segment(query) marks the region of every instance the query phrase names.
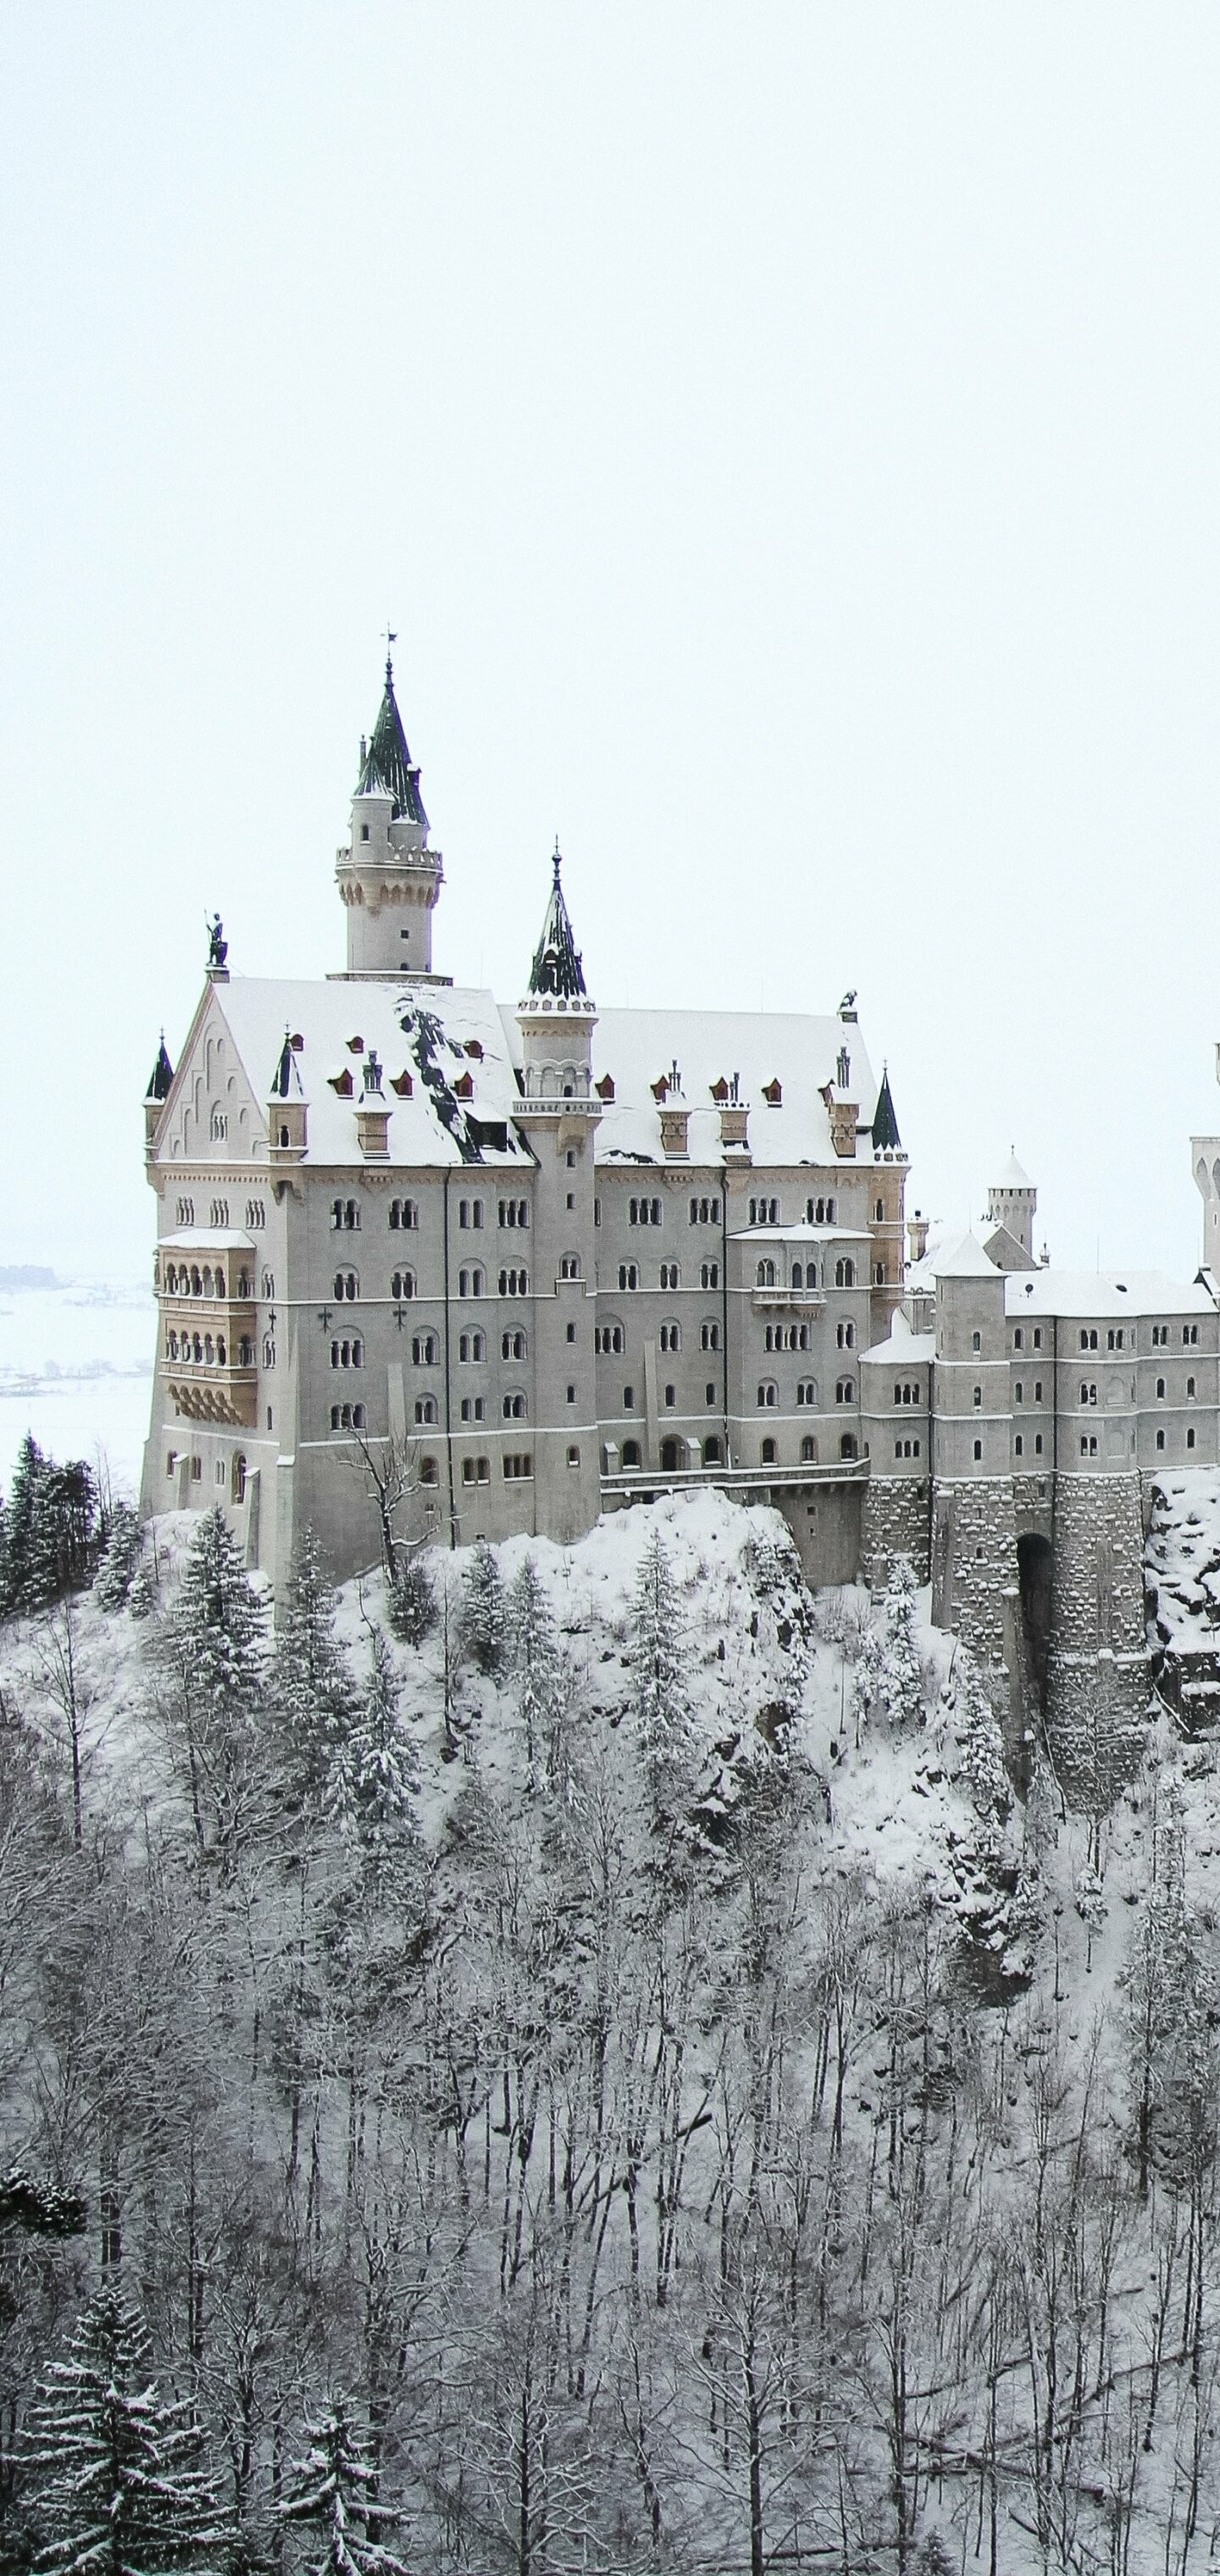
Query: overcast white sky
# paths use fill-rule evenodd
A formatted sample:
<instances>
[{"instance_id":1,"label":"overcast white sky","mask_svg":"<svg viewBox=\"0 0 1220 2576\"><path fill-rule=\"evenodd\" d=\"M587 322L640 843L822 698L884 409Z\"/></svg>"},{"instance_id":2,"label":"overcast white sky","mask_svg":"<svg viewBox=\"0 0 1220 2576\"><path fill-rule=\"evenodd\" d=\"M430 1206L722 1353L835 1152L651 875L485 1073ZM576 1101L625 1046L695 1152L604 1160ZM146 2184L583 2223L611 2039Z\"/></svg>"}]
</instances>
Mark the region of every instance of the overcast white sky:
<instances>
[{"instance_id":1,"label":"overcast white sky","mask_svg":"<svg viewBox=\"0 0 1220 2576\"><path fill-rule=\"evenodd\" d=\"M759 5L341 0L39 3L0 16L0 822L4 851L0 1258L142 1273L152 1235L139 1104L163 1019L175 1057L201 981L204 907L222 910L237 971L318 974L342 963L343 921L331 874L391 618L407 728L446 869L436 964L515 999L540 917L556 830L591 988L601 1001L827 1010L854 984L874 1057L887 1056L918 1204L964 1224L1015 1142L1057 1259L1194 1266L1200 1234L1188 1134L1215 1124L1220 488L1220 15L1213 5Z\"/></svg>"}]
</instances>

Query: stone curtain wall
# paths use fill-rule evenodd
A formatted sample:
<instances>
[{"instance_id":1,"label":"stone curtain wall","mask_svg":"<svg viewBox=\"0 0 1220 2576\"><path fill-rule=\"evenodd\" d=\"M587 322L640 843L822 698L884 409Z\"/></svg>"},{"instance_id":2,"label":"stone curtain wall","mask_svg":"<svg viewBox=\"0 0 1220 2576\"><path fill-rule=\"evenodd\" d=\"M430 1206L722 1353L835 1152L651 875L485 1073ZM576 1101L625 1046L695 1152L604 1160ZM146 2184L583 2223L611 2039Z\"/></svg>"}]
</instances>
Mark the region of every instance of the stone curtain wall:
<instances>
[{"instance_id":1,"label":"stone curtain wall","mask_svg":"<svg viewBox=\"0 0 1220 2576\"><path fill-rule=\"evenodd\" d=\"M930 1581L929 1538L929 1489L927 1481L873 1475L864 1492L859 1575L876 1591L886 1588L892 1556L900 1554L910 1559L919 1586Z\"/></svg>"},{"instance_id":2,"label":"stone curtain wall","mask_svg":"<svg viewBox=\"0 0 1220 2576\"><path fill-rule=\"evenodd\" d=\"M1141 1484L1138 1474L1059 1477L1056 1491L1047 1725L1051 1754L1070 1803L1090 1813L1102 1814L1136 1767L1142 1750L1148 1698L1148 1662L1145 1631Z\"/></svg>"}]
</instances>

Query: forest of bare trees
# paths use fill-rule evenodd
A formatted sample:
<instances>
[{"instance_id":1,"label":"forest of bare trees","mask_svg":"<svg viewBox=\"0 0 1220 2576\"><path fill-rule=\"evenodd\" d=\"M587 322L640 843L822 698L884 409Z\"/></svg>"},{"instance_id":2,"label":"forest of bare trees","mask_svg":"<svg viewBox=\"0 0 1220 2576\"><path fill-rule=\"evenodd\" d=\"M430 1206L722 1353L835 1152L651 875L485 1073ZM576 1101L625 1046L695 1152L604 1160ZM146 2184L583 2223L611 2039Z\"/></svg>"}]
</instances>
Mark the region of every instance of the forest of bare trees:
<instances>
[{"instance_id":1,"label":"forest of bare trees","mask_svg":"<svg viewBox=\"0 0 1220 2576\"><path fill-rule=\"evenodd\" d=\"M1069 1828L1044 1769L1023 1811L1008 1786L986 1686L964 1659L933 1665L904 1568L882 1604L809 1599L781 1537L748 1541L753 1622L771 1677L766 1708L710 1740L701 1673L719 1649L648 1514L596 1648L533 1560L480 1549L417 1584L412 1644L379 1615L376 1585L342 1620L308 1539L275 1628L216 1513L170 1564L116 1533L95 1584L9 1622L0 1707L0 2058L8 2182L0 2193L0 2541L7 2566L464 2571L792 2570L1206 2571L1220 2514L1216 1929L1190 1896L1188 1809L1173 1760L1131 1792L1148 1824L1143 1888L1065 1888L1057 1850ZM866 1760L911 1762L954 1822L925 1873L865 1861L835 1830ZM810 1755L800 1714L817 1655L839 1675L834 1773ZM1118 1974L1093 1977L1092 1939L1120 1943Z\"/></svg>"}]
</instances>

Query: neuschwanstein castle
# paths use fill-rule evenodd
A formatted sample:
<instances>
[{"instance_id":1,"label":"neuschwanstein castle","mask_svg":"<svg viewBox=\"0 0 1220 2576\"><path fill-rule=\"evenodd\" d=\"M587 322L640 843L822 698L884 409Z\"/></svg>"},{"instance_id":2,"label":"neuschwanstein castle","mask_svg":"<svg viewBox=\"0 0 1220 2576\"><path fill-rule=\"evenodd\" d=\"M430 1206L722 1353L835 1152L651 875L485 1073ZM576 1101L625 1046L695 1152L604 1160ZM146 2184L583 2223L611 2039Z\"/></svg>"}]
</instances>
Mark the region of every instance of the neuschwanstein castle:
<instances>
[{"instance_id":1,"label":"neuschwanstein castle","mask_svg":"<svg viewBox=\"0 0 1220 2576\"><path fill-rule=\"evenodd\" d=\"M850 994L829 1017L596 1009L565 901L558 850L523 996L513 1007L432 971L432 923L443 879L387 663L381 707L361 764L336 879L346 918L346 969L312 983L230 977L218 922L205 987L175 1071L162 1044L145 1103L147 1171L158 1201L159 1349L142 1499L145 1512L223 1502L252 1562L281 1577L297 1531L312 1526L339 1577L375 1560L378 1545L361 1448L394 1441L408 1465L415 1532L454 1544L530 1531L571 1542L609 1508L706 1480L783 1509L813 1583L865 1578L901 1548L933 1587L933 1608L1003 1674L1015 1734L1033 1699L1102 1725L1142 1707L1148 1672L1140 1550L1155 1478L1218 1458L1220 1313L1209 1270L1186 1288L1151 1273L1064 1275L1034 1256L1035 1191L1014 1161L991 1191L987 1234L928 1255L926 1226L905 1209L907 1167L887 1074L875 1072ZM1220 1260L1220 1139L1196 1141L1195 1173L1207 1202L1205 1257Z\"/></svg>"}]
</instances>

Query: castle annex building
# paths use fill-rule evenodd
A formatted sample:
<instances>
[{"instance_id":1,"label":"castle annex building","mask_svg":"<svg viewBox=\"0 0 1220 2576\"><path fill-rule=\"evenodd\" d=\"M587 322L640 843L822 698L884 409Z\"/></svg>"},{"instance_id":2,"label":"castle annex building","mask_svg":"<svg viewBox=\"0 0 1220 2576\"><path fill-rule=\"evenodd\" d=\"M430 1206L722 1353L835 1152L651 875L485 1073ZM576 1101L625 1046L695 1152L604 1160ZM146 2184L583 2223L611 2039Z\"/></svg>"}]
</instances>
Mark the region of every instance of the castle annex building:
<instances>
[{"instance_id":1,"label":"castle annex building","mask_svg":"<svg viewBox=\"0 0 1220 2576\"><path fill-rule=\"evenodd\" d=\"M359 1443L393 1437L411 1451L422 1525L454 1543L538 1531L565 1542L660 1478L711 1478L763 1491L780 1478L811 1569L829 1576L855 1571L865 1444L861 1360L888 1330L903 1291L905 1161L887 1077L874 1072L850 997L828 1018L596 1009L567 911L557 850L537 946L514 1006L433 973L431 925L444 879L386 664L384 697L361 767L336 876L346 920L347 968L312 984L231 977L218 924L206 984L176 1071L162 1045L145 1105L148 1175L157 1196L159 1339L143 1508L226 1503L253 1563L281 1572L297 1529L312 1525L340 1576L377 1553Z\"/></svg>"}]
</instances>

